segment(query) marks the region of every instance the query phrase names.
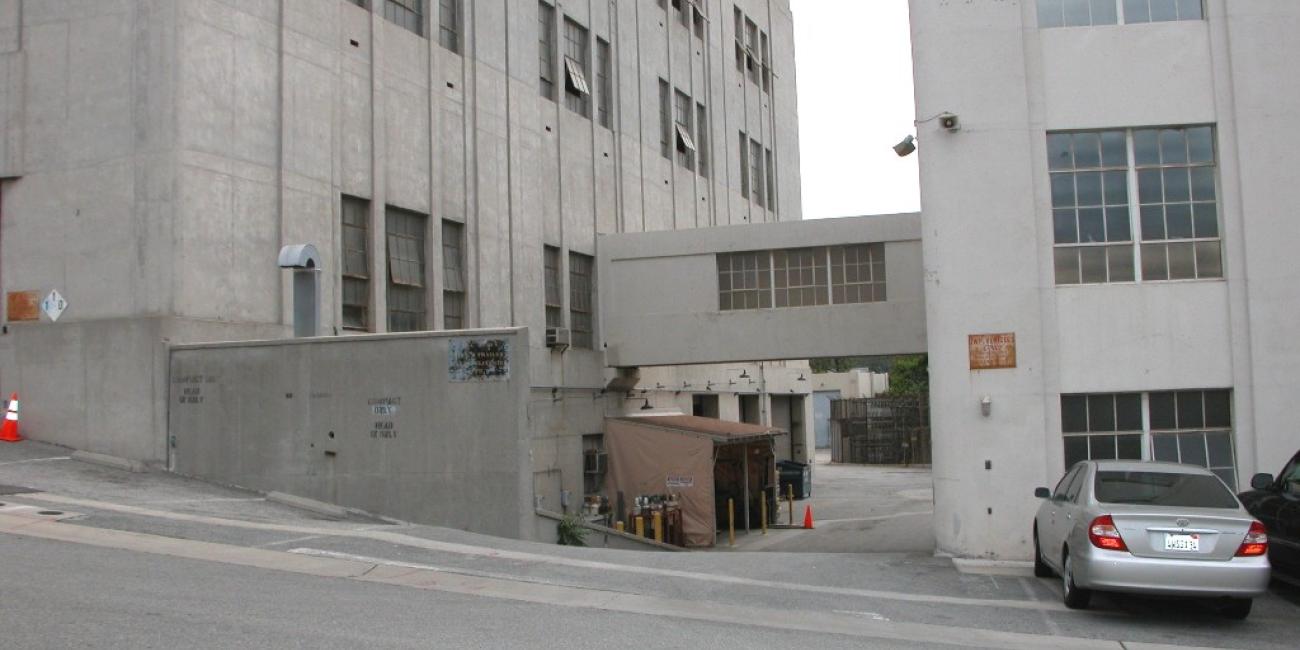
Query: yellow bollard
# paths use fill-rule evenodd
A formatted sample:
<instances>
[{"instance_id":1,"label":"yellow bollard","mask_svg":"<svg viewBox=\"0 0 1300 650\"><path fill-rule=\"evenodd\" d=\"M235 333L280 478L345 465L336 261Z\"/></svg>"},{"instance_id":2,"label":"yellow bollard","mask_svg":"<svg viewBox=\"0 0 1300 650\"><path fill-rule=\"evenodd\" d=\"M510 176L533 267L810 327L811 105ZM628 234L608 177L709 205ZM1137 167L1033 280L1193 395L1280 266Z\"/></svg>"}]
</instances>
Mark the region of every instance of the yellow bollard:
<instances>
[{"instance_id":1,"label":"yellow bollard","mask_svg":"<svg viewBox=\"0 0 1300 650\"><path fill-rule=\"evenodd\" d=\"M760 508L760 513L762 533L763 535L767 535L767 515L766 490L764 490L761 497Z\"/></svg>"},{"instance_id":2,"label":"yellow bollard","mask_svg":"<svg viewBox=\"0 0 1300 650\"><path fill-rule=\"evenodd\" d=\"M638 537L645 537L645 524L644 517L638 514L635 518L635 532Z\"/></svg>"},{"instance_id":3,"label":"yellow bollard","mask_svg":"<svg viewBox=\"0 0 1300 650\"><path fill-rule=\"evenodd\" d=\"M662 543L664 539L663 520L663 515L661 511L655 511L652 516L653 532L655 541Z\"/></svg>"},{"instance_id":4,"label":"yellow bollard","mask_svg":"<svg viewBox=\"0 0 1300 650\"><path fill-rule=\"evenodd\" d=\"M615 526L616 531L621 532L625 532L625 526L623 520L618 520L620 521L616 521Z\"/></svg>"},{"instance_id":5,"label":"yellow bollard","mask_svg":"<svg viewBox=\"0 0 1300 650\"><path fill-rule=\"evenodd\" d=\"M735 528L734 505L734 499L730 498L728 500L728 519L729 541L729 545L734 547L735 543Z\"/></svg>"},{"instance_id":6,"label":"yellow bollard","mask_svg":"<svg viewBox=\"0 0 1300 650\"><path fill-rule=\"evenodd\" d=\"M793 484L787 484L787 499L789 511L789 525L794 526L794 514L793 491Z\"/></svg>"}]
</instances>

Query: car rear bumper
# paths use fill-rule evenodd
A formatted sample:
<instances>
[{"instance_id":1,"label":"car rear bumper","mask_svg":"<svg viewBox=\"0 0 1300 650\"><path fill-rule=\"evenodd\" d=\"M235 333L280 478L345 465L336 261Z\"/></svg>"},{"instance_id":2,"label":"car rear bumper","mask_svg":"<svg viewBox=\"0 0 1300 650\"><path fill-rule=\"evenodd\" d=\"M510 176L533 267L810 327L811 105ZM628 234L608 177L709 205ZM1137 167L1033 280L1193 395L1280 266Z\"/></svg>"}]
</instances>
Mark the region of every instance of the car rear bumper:
<instances>
[{"instance_id":1,"label":"car rear bumper","mask_svg":"<svg viewBox=\"0 0 1300 650\"><path fill-rule=\"evenodd\" d=\"M1236 557L1227 561L1150 558L1137 557L1130 553L1099 549L1089 546L1082 556L1074 558L1075 583L1081 587L1100 590L1196 597L1226 596L1247 598L1264 594L1270 579L1271 567L1266 557Z\"/></svg>"}]
</instances>

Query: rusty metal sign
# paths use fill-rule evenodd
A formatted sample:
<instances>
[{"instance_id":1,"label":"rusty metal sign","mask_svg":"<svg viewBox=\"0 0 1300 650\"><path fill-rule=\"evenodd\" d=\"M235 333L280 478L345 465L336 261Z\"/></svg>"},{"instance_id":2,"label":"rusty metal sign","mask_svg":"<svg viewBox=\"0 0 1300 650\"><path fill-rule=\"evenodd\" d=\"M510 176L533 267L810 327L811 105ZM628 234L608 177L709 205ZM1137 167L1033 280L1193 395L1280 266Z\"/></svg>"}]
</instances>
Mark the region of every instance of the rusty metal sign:
<instances>
[{"instance_id":1,"label":"rusty metal sign","mask_svg":"<svg viewBox=\"0 0 1300 650\"><path fill-rule=\"evenodd\" d=\"M993 333L968 335L969 366L971 370L1002 369L1016 368L1016 346L1014 333Z\"/></svg>"},{"instance_id":2,"label":"rusty metal sign","mask_svg":"<svg viewBox=\"0 0 1300 650\"><path fill-rule=\"evenodd\" d=\"M38 291L14 291L7 294L7 320L11 322L18 321L38 321L40 317L40 309L41 297Z\"/></svg>"}]
</instances>

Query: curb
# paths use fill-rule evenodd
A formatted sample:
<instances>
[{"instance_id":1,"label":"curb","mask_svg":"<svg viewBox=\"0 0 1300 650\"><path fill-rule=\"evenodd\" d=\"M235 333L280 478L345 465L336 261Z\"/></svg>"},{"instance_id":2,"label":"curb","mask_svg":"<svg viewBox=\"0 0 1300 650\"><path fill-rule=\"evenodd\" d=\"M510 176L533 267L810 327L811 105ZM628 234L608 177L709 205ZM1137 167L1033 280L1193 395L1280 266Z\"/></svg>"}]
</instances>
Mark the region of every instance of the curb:
<instances>
[{"instance_id":1,"label":"curb","mask_svg":"<svg viewBox=\"0 0 1300 650\"><path fill-rule=\"evenodd\" d=\"M335 517L342 519L347 518L349 513L346 508L316 500L280 492L271 492L266 495L267 500L273 502L297 508L318 514Z\"/></svg>"},{"instance_id":2,"label":"curb","mask_svg":"<svg viewBox=\"0 0 1300 650\"><path fill-rule=\"evenodd\" d=\"M73 451L70 456L72 460L119 469L134 473L144 473L149 470L143 462L124 458L84 451Z\"/></svg>"}]
</instances>

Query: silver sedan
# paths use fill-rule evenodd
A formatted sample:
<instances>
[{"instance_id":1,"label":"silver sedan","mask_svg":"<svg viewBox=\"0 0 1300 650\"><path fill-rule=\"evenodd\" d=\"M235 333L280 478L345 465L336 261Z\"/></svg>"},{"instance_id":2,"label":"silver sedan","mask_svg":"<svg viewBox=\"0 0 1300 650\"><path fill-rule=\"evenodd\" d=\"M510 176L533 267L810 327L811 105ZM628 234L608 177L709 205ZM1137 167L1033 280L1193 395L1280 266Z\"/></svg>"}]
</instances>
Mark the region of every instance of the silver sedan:
<instances>
[{"instance_id":1,"label":"silver sedan","mask_svg":"<svg viewBox=\"0 0 1300 650\"><path fill-rule=\"evenodd\" d=\"M1124 461L1081 461L1072 467L1053 490L1038 488L1034 495L1043 500L1034 520L1035 576L1061 575L1065 605L1072 608L1086 608L1093 590L1222 599L1221 612L1230 618L1245 618L1250 613L1252 598L1265 592L1270 578L1266 532L1215 474L1201 468L1176 464Z\"/></svg>"}]
</instances>

